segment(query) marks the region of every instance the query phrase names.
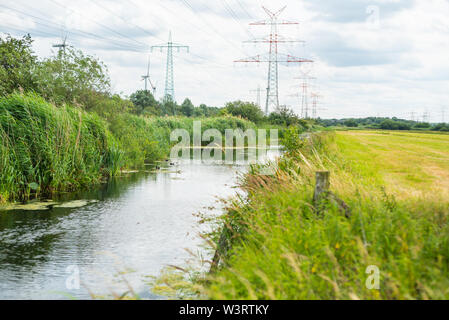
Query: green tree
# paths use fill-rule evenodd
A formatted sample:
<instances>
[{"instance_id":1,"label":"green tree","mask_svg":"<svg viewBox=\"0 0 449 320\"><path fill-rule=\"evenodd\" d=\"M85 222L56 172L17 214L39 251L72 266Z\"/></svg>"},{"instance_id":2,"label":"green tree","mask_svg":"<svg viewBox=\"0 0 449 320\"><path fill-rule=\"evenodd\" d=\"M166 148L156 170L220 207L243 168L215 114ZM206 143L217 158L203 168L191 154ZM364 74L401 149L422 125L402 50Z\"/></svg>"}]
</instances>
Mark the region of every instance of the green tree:
<instances>
[{"instance_id":1,"label":"green tree","mask_svg":"<svg viewBox=\"0 0 449 320\"><path fill-rule=\"evenodd\" d=\"M161 115L165 116L169 116L176 115L177 113L178 106L176 102L171 99L168 99L166 98L162 101L161 106Z\"/></svg>"},{"instance_id":2,"label":"green tree","mask_svg":"<svg viewBox=\"0 0 449 320\"><path fill-rule=\"evenodd\" d=\"M130 99L135 107L135 112L138 114L142 114L159 115L160 111L159 103L155 99L153 95L150 91L143 90L139 90L132 94L131 93Z\"/></svg>"},{"instance_id":3,"label":"green tree","mask_svg":"<svg viewBox=\"0 0 449 320\"><path fill-rule=\"evenodd\" d=\"M436 125L431 129L437 131L441 131L448 132L449 130L449 124L443 123L441 123Z\"/></svg>"},{"instance_id":4,"label":"green tree","mask_svg":"<svg viewBox=\"0 0 449 320\"><path fill-rule=\"evenodd\" d=\"M424 122L420 123L415 124L415 126L413 127L420 129L427 129L431 127L431 124L429 123Z\"/></svg>"},{"instance_id":5,"label":"green tree","mask_svg":"<svg viewBox=\"0 0 449 320\"><path fill-rule=\"evenodd\" d=\"M38 64L38 61L32 49L32 38L28 35L20 39L13 38L9 35L4 39L0 37L0 95L4 96L11 93L16 90L22 89L26 91L33 90L35 87L35 80L34 73Z\"/></svg>"},{"instance_id":6,"label":"green tree","mask_svg":"<svg viewBox=\"0 0 449 320\"><path fill-rule=\"evenodd\" d=\"M347 127L354 128L359 126L359 124L353 119L349 119L345 121L344 124Z\"/></svg>"},{"instance_id":7,"label":"green tree","mask_svg":"<svg viewBox=\"0 0 449 320\"><path fill-rule=\"evenodd\" d=\"M182 114L188 117L194 116L193 115L195 106L194 108L194 106L190 99L186 98L182 104L181 106L181 110Z\"/></svg>"},{"instance_id":8,"label":"green tree","mask_svg":"<svg viewBox=\"0 0 449 320\"><path fill-rule=\"evenodd\" d=\"M300 120L293 111L286 106L280 106L274 111L276 112L271 113L269 117L269 121L273 124L290 126L299 124L299 120Z\"/></svg>"},{"instance_id":9,"label":"green tree","mask_svg":"<svg viewBox=\"0 0 449 320\"><path fill-rule=\"evenodd\" d=\"M253 122L257 123L263 120L264 115L259 106L250 102L236 101L227 103L225 108L227 113L232 115L241 117Z\"/></svg>"},{"instance_id":10,"label":"green tree","mask_svg":"<svg viewBox=\"0 0 449 320\"><path fill-rule=\"evenodd\" d=\"M91 108L91 105L87 105L89 101L89 95L95 92L109 93L110 89L110 80L108 75L106 66L95 57L84 55L82 51L70 47L65 50L58 53L57 56L43 60L38 68L37 81L38 90L44 97L58 105L65 103L75 103L80 104L87 109Z\"/></svg>"}]
</instances>

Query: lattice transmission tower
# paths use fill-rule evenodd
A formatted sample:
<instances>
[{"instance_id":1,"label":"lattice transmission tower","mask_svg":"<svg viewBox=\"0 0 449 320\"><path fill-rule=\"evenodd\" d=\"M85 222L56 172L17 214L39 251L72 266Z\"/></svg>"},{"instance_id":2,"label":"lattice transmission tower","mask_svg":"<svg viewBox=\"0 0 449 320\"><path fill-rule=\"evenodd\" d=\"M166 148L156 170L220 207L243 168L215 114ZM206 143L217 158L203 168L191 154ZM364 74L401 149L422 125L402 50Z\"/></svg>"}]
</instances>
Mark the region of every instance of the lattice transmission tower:
<instances>
[{"instance_id":1,"label":"lattice transmission tower","mask_svg":"<svg viewBox=\"0 0 449 320\"><path fill-rule=\"evenodd\" d=\"M300 86L301 91L299 95L301 99L300 103L301 109L301 118L306 119L310 117L310 113L309 94L309 88L311 87L311 83L309 83L313 80L316 80L316 77L312 77L306 73L302 73L304 74L300 77L295 78L295 79L302 80Z\"/></svg>"},{"instance_id":2,"label":"lattice transmission tower","mask_svg":"<svg viewBox=\"0 0 449 320\"><path fill-rule=\"evenodd\" d=\"M279 20L280 14L284 11L286 7L274 13L264 7L262 7L269 17L269 19L251 23L252 26L271 26L271 33L267 36L262 38L245 41L245 43L269 43L269 53L234 61L246 63L251 62L261 63L263 62L268 63L268 80L266 101L265 110L265 114L269 114L270 109L277 109L279 106L279 72L278 67L279 63L284 64L288 66L292 63L296 63L313 62L310 60L300 58L287 54L278 53L278 43L288 43L303 42L303 41L285 38L278 33L278 25L298 25L298 22Z\"/></svg>"},{"instance_id":3,"label":"lattice transmission tower","mask_svg":"<svg viewBox=\"0 0 449 320\"><path fill-rule=\"evenodd\" d=\"M189 46L181 45L182 44L173 43L172 38L172 33L170 32L168 41L166 44L153 46L151 48L151 53L155 49L160 49L161 53L165 49L167 49L166 77L165 86L164 100L168 100L175 101L174 78L174 72L173 53L173 49L177 49L179 53L182 49L186 49L187 53L189 52Z\"/></svg>"},{"instance_id":4,"label":"lattice transmission tower","mask_svg":"<svg viewBox=\"0 0 449 320\"><path fill-rule=\"evenodd\" d=\"M312 119L318 119L318 111L322 110L326 110L326 109L318 107L319 103L319 99L323 96L316 92L312 92L311 94L312 104Z\"/></svg>"},{"instance_id":5,"label":"lattice transmission tower","mask_svg":"<svg viewBox=\"0 0 449 320\"><path fill-rule=\"evenodd\" d=\"M257 96L257 104L260 108L261 106L261 96L262 90L260 86L258 86L258 88L254 90L250 90L250 93L255 93Z\"/></svg>"}]
</instances>

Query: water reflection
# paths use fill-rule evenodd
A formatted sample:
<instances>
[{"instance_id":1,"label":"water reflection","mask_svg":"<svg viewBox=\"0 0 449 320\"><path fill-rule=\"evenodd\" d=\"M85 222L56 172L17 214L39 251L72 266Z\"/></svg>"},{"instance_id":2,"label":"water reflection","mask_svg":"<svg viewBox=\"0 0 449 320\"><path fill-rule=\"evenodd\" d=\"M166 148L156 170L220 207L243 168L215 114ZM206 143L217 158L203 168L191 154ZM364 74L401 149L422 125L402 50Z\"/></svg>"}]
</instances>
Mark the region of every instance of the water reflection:
<instances>
[{"instance_id":1,"label":"water reflection","mask_svg":"<svg viewBox=\"0 0 449 320\"><path fill-rule=\"evenodd\" d=\"M56 200L67 201L78 199L99 200L99 202L82 208L53 208L47 211L14 211L0 212L0 299L64 299L63 292L82 299L89 298L89 290L99 294L107 294L113 291L122 292L128 289L122 284L113 284L116 275L127 270L126 279L137 292L146 292L145 298L157 298L149 294L142 280L145 275L157 275L165 265L181 265L189 256L185 248L195 251L199 249L202 242L197 235L199 228L195 214L201 211L213 214L219 213L218 198L231 196L235 191L236 173L246 169L245 163L225 164L205 164L200 161L179 161L175 169L180 173L141 173L113 179L106 184L88 190L58 196ZM67 280L72 266L79 268L81 281L86 286L79 289L67 288ZM276 155L277 151L270 151L270 157ZM203 208L218 207L211 211Z\"/></svg>"}]
</instances>

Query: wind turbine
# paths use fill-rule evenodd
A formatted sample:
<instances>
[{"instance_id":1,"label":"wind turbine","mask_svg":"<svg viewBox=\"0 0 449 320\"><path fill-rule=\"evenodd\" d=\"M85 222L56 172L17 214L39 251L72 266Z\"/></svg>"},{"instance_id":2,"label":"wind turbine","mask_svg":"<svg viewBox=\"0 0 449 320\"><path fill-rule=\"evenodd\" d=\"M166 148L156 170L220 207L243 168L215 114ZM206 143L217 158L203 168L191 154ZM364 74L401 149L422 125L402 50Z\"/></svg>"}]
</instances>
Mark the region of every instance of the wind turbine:
<instances>
[{"instance_id":1,"label":"wind turbine","mask_svg":"<svg viewBox=\"0 0 449 320\"><path fill-rule=\"evenodd\" d=\"M149 55L147 71L146 75L142 76L142 80L145 81L145 91L148 91L148 82L150 83L152 90L152 94L154 95L156 91L156 86L154 86L151 80L150 75L150 57Z\"/></svg>"},{"instance_id":2,"label":"wind turbine","mask_svg":"<svg viewBox=\"0 0 449 320\"><path fill-rule=\"evenodd\" d=\"M58 53L59 55L62 51L65 55L66 47L68 46L67 43L67 34L63 39L62 43L56 44L55 44L51 47L56 48L58 48Z\"/></svg>"}]
</instances>

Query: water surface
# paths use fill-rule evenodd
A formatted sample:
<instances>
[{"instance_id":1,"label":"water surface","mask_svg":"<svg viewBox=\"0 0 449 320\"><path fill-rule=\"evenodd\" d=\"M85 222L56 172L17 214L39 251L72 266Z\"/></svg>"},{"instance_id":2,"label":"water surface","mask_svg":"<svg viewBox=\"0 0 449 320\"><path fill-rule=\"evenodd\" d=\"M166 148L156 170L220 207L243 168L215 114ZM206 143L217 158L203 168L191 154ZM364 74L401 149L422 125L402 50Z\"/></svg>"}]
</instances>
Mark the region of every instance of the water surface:
<instances>
[{"instance_id":1,"label":"water surface","mask_svg":"<svg viewBox=\"0 0 449 320\"><path fill-rule=\"evenodd\" d=\"M145 283L145 276L157 276L166 265L183 265L191 255L188 251L204 253L202 247L203 242L198 236L199 227L197 213L220 214L218 199L232 196L236 191L237 174L246 170L246 165L204 164L198 161L179 162L174 169L180 173L136 173L112 180L108 183L92 190L66 196L64 200L89 199L100 201L81 208L55 208L45 211L0 211L0 299L64 299L68 297L88 299L91 293L100 295L121 294L127 290L128 284L116 282L125 279L130 286L144 298L156 299ZM78 290L67 286L67 282L78 270L82 284ZM269 156L274 157L278 151L271 150Z\"/></svg>"}]
</instances>

